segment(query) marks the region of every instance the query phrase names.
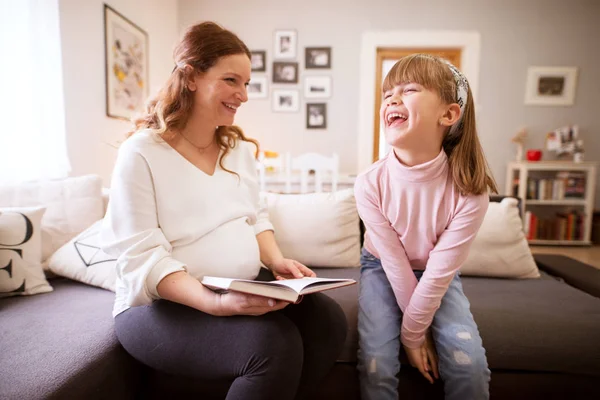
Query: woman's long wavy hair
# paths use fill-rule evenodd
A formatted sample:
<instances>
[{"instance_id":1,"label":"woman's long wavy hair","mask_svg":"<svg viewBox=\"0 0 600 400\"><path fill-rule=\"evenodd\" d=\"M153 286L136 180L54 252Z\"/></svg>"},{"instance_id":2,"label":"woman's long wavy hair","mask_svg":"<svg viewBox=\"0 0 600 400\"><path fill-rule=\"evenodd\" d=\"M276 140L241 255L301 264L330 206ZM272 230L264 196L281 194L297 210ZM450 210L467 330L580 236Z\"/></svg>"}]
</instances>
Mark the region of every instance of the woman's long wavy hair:
<instances>
[{"instance_id":1,"label":"woman's long wavy hair","mask_svg":"<svg viewBox=\"0 0 600 400\"><path fill-rule=\"evenodd\" d=\"M462 119L462 128L449 136L447 131L442 141L442 146L449 159L449 165L454 183L461 194L466 195L472 194L477 195L490 192L497 193L497 187L489 168L477 134L474 106L471 90L469 86L466 105ZM445 104L457 103L457 89L453 74L447 64L438 57L426 54L414 54L402 58L395 64L387 75L382 86L383 93L402 83L414 82L437 92Z\"/></svg>"},{"instance_id":2,"label":"woman's long wavy hair","mask_svg":"<svg viewBox=\"0 0 600 400\"><path fill-rule=\"evenodd\" d=\"M130 136L141 129L146 129L163 138L183 129L186 125L193 107L194 93L188 89L187 83L194 74L206 72L216 64L220 58L231 55L244 54L251 58L251 54L248 48L235 34L213 22L203 22L189 28L175 49L173 55L175 66L171 75L159 92L147 102L145 112L133 119L135 129L127 134ZM235 173L226 169L223 165L223 159L235 145L237 140L243 140L253 143L256 147L257 156L259 146L257 141L246 137L239 126L218 126L216 130L216 139L223 152L219 160L220 167L228 172ZM186 64L193 68L185 68Z\"/></svg>"}]
</instances>

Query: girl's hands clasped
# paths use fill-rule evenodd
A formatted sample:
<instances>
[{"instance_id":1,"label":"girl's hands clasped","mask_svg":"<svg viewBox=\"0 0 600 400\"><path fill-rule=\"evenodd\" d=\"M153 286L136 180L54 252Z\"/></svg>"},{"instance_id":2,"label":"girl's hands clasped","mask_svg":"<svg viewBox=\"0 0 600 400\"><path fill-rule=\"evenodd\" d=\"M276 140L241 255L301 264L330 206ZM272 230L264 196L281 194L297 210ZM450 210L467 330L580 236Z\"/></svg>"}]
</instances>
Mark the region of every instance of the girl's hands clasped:
<instances>
[{"instance_id":1,"label":"girl's hands clasped","mask_svg":"<svg viewBox=\"0 0 600 400\"><path fill-rule=\"evenodd\" d=\"M430 331L427 332L426 338L420 348L410 348L403 346L411 365L419 370L424 377L431 383L434 383L434 378L439 380L438 359L434 342Z\"/></svg>"}]
</instances>

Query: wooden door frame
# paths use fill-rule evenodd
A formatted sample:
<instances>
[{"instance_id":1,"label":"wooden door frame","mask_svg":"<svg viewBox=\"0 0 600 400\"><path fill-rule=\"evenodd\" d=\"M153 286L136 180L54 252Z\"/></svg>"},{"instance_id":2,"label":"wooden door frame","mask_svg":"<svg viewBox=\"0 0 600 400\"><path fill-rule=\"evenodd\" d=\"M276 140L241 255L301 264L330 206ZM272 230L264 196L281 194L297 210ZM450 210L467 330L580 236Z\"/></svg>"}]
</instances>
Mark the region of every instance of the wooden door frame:
<instances>
[{"instance_id":1,"label":"wooden door frame","mask_svg":"<svg viewBox=\"0 0 600 400\"><path fill-rule=\"evenodd\" d=\"M375 87L377 48L460 48L462 53L461 58L462 71L469 80L475 103L477 104L478 98L479 68L481 40L480 32L466 31L441 31L408 30L406 31L393 31L365 32L362 36L360 59L360 64L358 126L357 173L364 171L372 162L374 141L373 136L374 105L376 101Z\"/></svg>"}]
</instances>

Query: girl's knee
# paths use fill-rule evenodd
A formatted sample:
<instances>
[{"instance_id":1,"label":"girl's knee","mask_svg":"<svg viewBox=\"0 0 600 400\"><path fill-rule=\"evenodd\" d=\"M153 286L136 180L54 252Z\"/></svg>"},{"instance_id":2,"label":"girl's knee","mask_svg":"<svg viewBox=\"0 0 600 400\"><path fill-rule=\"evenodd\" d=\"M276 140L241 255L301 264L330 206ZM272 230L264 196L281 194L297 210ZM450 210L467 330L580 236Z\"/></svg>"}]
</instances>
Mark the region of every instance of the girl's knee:
<instances>
[{"instance_id":1,"label":"girl's knee","mask_svg":"<svg viewBox=\"0 0 600 400\"><path fill-rule=\"evenodd\" d=\"M488 369L487 360L480 336L476 330L460 325L450 326L437 333L442 336L437 338L436 344L444 347L437 349L444 366L452 370L458 370L467 371L472 374L485 373Z\"/></svg>"}]
</instances>

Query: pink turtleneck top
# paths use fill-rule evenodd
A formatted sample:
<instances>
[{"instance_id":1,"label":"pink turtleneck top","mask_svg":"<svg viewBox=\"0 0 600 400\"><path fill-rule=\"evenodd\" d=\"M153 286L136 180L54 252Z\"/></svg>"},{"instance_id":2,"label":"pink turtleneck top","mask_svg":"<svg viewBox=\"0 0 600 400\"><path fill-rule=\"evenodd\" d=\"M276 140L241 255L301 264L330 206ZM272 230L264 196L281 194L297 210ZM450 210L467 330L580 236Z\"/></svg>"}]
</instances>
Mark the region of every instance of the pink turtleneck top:
<instances>
[{"instance_id":1,"label":"pink turtleneck top","mask_svg":"<svg viewBox=\"0 0 600 400\"><path fill-rule=\"evenodd\" d=\"M443 149L434 160L408 168L398 160L393 151L359 175L355 184L355 192L358 211L366 227L364 247L381 261L383 268L392 287L398 304L403 313L401 333L401 343L410 348L417 348L422 344L436 312L453 278L468 255L469 248L482 222L489 203L489 194L463 196L457 190L452 180L446 155ZM424 270L421 280L417 281L413 270Z\"/></svg>"}]
</instances>

